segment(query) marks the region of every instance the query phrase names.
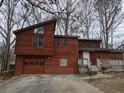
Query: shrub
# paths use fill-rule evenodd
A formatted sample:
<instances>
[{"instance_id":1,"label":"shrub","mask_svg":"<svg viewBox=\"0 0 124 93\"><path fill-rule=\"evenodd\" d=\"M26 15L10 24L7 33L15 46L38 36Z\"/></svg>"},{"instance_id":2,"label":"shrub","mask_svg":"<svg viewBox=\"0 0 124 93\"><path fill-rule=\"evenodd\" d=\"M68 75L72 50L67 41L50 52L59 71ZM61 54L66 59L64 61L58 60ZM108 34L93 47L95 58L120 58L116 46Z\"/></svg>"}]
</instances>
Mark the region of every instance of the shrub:
<instances>
[{"instance_id":1,"label":"shrub","mask_svg":"<svg viewBox=\"0 0 124 93\"><path fill-rule=\"evenodd\" d=\"M3 79L8 79L12 77L13 75L14 77L14 70L11 70L7 71L3 71L2 75L3 73Z\"/></svg>"},{"instance_id":2,"label":"shrub","mask_svg":"<svg viewBox=\"0 0 124 93\"><path fill-rule=\"evenodd\" d=\"M102 71L104 71L108 69L108 67L103 66L102 69Z\"/></svg>"},{"instance_id":3,"label":"shrub","mask_svg":"<svg viewBox=\"0 0 124 93\"><path fill-rule=\"evenodd\" d=\"M95 71L89 71L85 73L89 75L89 76L96 75L98 73Z\"/></svg>"}]
</instances>

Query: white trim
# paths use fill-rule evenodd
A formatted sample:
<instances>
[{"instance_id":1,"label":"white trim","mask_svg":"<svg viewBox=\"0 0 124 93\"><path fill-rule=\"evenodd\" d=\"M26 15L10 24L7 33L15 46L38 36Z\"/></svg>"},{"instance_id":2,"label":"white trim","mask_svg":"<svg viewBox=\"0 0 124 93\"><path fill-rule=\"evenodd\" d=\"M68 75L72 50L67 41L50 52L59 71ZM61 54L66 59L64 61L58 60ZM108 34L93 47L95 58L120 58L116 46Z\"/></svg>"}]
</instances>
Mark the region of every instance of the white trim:
<instances>
[{"instance_id":1,"label":"white trim","mask_svg":"<svg viewBox=\"0 0 124 93\"><path fill-rule=\"evenodd\" d=\"M89 65L90 63L90 53L88 52L83 52L83 65Z\"/></svg>"}]
</instances>

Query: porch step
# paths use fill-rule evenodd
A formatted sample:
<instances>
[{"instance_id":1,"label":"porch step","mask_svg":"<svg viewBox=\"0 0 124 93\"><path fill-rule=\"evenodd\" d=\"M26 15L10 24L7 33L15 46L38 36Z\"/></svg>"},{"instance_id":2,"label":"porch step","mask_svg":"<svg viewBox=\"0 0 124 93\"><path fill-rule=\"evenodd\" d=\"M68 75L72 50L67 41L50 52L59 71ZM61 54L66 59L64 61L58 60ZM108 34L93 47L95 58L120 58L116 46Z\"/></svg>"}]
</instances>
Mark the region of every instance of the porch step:
<instances>
[{"instance_id":1,"label":"porch step","mask_svg":"<svg viewBox=\"0 0 124 93\"><path fill-rule=\"evenodd\" d=\"M124 65L111 65L111 68L114 69L124 69Z\"/></svg>"},{"instance_id":2,"label":"porch step","mask_svg":"<svg viewBox=\"0 0 124 93\"><path fill-rule=\"evenodd\" d=\"M80 71L80 73L83 73L88 72L88 69L84 68L81 68Z\"/></svg>"},{"instance_id":3,"label":"porch step","mask_svg":"<svg viewBox=\"0 0 124 93\"><path fill-rule=\"evenodd\" d=\"M98 72L99 70L97 66L95 65L91 65L91 71L95 71Z\"/></svg>"}]
</instances>

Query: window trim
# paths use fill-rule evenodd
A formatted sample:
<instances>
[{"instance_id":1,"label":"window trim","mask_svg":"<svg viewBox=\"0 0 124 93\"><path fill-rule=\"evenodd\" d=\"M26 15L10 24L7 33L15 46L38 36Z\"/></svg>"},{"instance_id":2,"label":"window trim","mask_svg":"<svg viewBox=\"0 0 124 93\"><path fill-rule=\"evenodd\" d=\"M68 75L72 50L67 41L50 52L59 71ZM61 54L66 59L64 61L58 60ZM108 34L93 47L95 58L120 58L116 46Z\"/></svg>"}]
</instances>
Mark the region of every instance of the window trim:
<instances>
[{"instance_id":1,"label":"window trim","mask_svg":"<svg viewBox=\"0 0 124 93\"><path fill-rule=\"evenodd\" d=\"M62 67L67 67L68 65L68 58L60 58L60 60L59 64L60 62L59 66ZM66 63L64 62L62 62L63 59L65 61L66 59Z\"/></svg>"},{"instance_id":2,"label":"window trim","mask_svg":"<svg viewBox=\"0 0 124 93\"><path fill-rule=\"evenodd\" d=\"M41 27L34 28L34 34L44 34L44 26L39 26ZM40 29L41 31L41 32L39 31L35 31L39 29ZM41 30L41 29L42 29L43 30Z\"/></svg>"},{"instance_id":3,"label":"window trim","mask_svg":"<svg viewBox=\"0 0 124 93\"><path fill-rule=\"evenodd\" d=\"M35 47L40 48L44 46L44 42L42 37L38 36L37 37L33 37L32 42L32 46ZM41 47L40 44L40 43L42 43ZM36 44L37 45L34 44L35 42ZM36 42L35 40L36 38Z\"/></svg>"}]
</instances>

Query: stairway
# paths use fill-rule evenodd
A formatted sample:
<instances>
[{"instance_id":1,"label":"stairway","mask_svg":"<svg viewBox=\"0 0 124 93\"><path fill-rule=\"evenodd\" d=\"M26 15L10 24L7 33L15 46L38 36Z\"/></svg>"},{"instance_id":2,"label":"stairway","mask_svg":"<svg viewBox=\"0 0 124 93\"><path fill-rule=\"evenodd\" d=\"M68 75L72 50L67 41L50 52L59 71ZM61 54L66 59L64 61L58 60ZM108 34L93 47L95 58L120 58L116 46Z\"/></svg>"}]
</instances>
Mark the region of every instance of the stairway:
<instances>
[{"instance_id":1,"label":"stairway","mask_svg":"<svg viewBox=\"0 0 124 93\"><path fill-rule=\"evenodd\" d=\"M85 65L86 66L82 66L79 68L79 72L82 73L89 72L87 71L100 72L101 71L98 67L97 65L88 64L87 66Z\"/></svg>"},{"instance_id":2,"label":"stairway","mask_svg":"<svg viewBox=\"0 0 124 93\"><path fill-rule=\"evenodd\" d=\"M91 65L91 71L99 72L100 71L96 65Z\"/></svg>"}]
</instances>

